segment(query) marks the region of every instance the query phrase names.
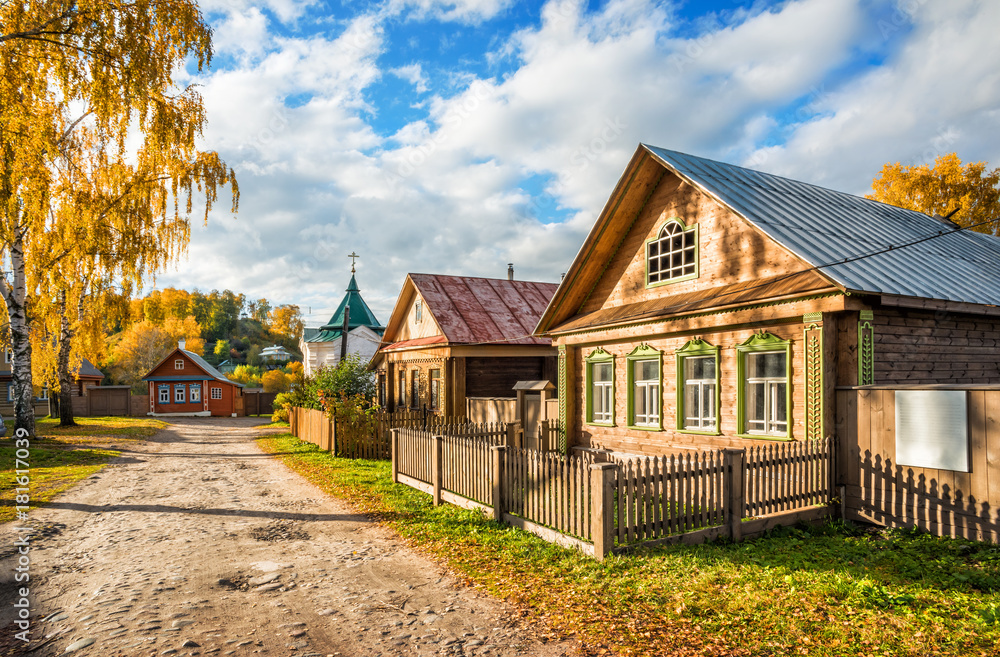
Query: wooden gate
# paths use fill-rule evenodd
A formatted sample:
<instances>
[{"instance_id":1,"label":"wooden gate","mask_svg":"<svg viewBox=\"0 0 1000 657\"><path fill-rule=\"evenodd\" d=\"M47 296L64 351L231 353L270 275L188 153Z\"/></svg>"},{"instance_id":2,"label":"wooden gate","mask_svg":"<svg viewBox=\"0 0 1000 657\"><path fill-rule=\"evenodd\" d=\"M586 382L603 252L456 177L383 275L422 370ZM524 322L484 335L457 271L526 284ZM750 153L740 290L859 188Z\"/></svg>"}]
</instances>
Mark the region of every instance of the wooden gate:
<instances>
[{"instance_id":1,"label":"wooden gate","mask_svg":"<svg viewBox=\"0 0 1000 657\"><path fill-rule=\"evenodd\" d=\"M130 391L128 386L98 386L89 388L87 392L88 402L88 416L128 416L130 411Z\"/></svg>"},{"instance_id":2,"label":"wooden gate","mask_svg":"<svg viewBox=\"0 0 1000 657\"><path fill-rule=\"evenodd\" d=\"M246 416L259 415L268 415L273 414L273 402L277 393L268 393L256 390L248 391L244 390L244 407Z\"/></svg>"}]
</instances>

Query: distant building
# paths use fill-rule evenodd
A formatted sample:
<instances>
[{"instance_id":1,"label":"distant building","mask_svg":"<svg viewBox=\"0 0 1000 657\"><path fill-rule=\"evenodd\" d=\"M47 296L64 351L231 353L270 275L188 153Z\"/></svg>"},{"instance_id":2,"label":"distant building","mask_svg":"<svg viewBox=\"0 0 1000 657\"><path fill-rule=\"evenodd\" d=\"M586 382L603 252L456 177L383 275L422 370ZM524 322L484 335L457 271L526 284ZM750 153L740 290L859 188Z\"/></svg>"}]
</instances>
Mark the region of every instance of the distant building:
<instances>
[{"instance_id":1,"label":"distant building","mask_svg":"<svg viewBox=\"0 0 1000 657\"><path fill-rule=\"evenodd\" d=\"M185 343L182 339L177 347L142 379L148 382L150 402L149 415L160 416L237 416L238 409L242 412L242 402L238 401L242 394L243 385L228 379L195 353L184 350Z\"/></svg>"},{"instance_id":2,"label":"distant building","mask_svg":"<svg viewBox=\"0 0 1000 657\"><path fill-rule=\"evenodd\" d=\"M294 355L289 352L282 346L273 345L262 350L260 354L261 359L266 363L285 361L289 361L295 359Z\"/></svg>"},{"instance_id":3,"label":"distant building","mask_svg":"<svg viewBox=\"0 0 1000 657\"><path fill-rule=\"evenodd\" d=\"M317 328L305 328L299 346L303 356L304 373L308 376L323 366L335 367L340 361L342 350L349 354L359 354L366 362L375 354L380 345L384 329L362 297L352 268L352 275L345 296L328 322ZM345 313L349 313L348 318L348 327L345 350L343 330Z\"/></svg>"}]
</instances>

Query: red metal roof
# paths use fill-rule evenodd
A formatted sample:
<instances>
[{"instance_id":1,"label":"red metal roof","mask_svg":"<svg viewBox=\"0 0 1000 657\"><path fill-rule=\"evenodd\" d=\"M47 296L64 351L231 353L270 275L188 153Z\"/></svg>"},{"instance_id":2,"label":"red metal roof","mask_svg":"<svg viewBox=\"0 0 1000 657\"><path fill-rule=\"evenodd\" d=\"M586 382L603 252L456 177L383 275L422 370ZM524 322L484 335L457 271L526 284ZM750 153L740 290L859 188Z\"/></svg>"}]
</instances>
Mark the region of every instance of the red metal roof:
<instances>
[{"instance_id":1,"label":"red metal roof","mask_svg":"<svg viewBox=\"0 0 1000 657\"><path fill-rule=\"evenodd\" d=\"M554 284L514 280L423 274L409 274L411 279L449 342L453 344L480 344L551 345L550 339L533 337L532 332L558 286Z\"/></svg>"},{"instance_id":2,"label":"red metal roof","mask_svg":"<svg viewBox=\"0 0 1000 657\"><path fill-rule=\"evenodd\" d=\"M390 350L401 349L409 347L423 346L433 344L445 343L447 340L445 336L430 336L432 337L419 338L393 343L383 347L383 350Z\"/></svg>"}]
</instances>

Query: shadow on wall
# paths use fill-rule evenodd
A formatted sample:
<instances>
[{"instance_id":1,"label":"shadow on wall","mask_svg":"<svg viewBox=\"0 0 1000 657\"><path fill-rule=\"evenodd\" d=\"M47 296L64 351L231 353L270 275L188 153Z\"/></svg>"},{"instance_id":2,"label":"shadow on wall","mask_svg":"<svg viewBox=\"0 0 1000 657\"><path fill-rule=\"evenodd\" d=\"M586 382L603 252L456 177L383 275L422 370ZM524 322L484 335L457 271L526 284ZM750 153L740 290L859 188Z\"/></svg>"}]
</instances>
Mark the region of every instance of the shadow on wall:
<instances>
[{"instance_id":1,"label":"shadow on wall","mask_svg":"<svg viewBox=\"0 0 1000 657\"><path fill-rule=\"evenodd\" d=\"M859 518L891 526L916 527L937 535L961 537L972 540L1000 542L1000 510L994 510L987 500L980 500L953 483L943 482L908 467L896 464L866 449L861 466L861 486L848 486L848 505Z\"/></svg>"}]
</instances>

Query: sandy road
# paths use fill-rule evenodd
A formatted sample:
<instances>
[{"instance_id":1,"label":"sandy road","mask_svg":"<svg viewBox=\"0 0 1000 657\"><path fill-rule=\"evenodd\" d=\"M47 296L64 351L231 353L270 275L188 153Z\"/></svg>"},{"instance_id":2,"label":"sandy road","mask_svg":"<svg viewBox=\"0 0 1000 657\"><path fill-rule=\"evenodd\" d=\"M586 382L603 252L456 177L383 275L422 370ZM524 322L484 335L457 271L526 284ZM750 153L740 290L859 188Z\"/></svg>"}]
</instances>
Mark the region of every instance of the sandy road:
<instances>
[{"instance_id":1,"label":"sandy road","mask_svg":"<svg viewBox=\"0 0 1000 657\"><path fill-rule=\"evenodd\" d=\"M49 507L30 512L37 533L31 538L32 641L27 646L13 639L16 522L0 528L0 655L73 655L333 655L365 657L429 655L552 656L576 654L572 642L545 643L504 604L462 586L434 563L406 548L387 530L373 525L261 452L253 442L260 419L179 419L142 446L128 448L116 463L57 498Z\"/></svg>"}]
</instances>

